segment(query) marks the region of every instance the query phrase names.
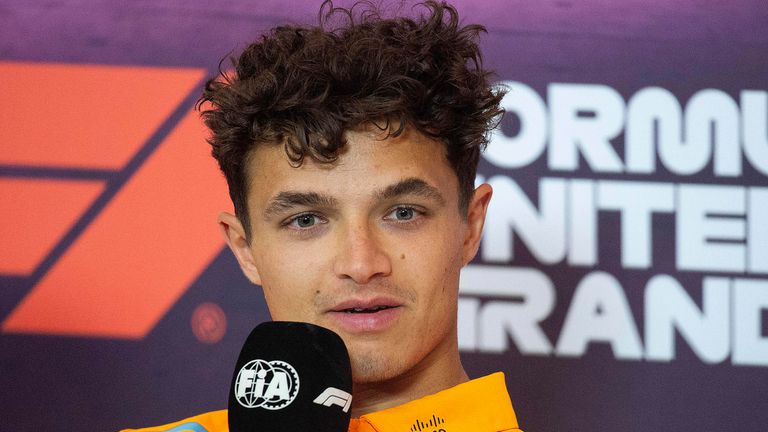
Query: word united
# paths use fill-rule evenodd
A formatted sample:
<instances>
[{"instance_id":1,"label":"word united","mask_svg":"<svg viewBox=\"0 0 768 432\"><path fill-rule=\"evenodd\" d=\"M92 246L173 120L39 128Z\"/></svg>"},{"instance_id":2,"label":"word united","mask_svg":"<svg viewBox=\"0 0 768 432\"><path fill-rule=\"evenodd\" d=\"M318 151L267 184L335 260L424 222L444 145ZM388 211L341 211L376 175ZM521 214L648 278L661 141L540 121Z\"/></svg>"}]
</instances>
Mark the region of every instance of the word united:
<instances>
[{"instance_id":1,"label":"word united","mask_svg":"<svg viewBox=\"0 0 768 432\"><path fill-rule=\"evenodd\" d=\"M691 96L683 106L673 92L657 87L642 88L625 100L615 89L602 85L550 83L545 100L535 90L520 82L505 82L510 90L502 103L508 114L516 117L519 127L514 137L497 128L484 158L503 173L478 178L494 188L480 252L481 261L494 266L471 266L463 272L460 304L460 346L464 351L505 352L511 340L522 354L581 357L591 343L609 344L617 360L673 361L678 335L704 363L719 363L729 359L735 365L768 366L768 337L764 336L768 306L768 161L768 91L742 90L736 99L717 89L702 89ZM543 332L540 324L552 314L558 293L546 267L572 268L574 274L586 274L568 287L575 289L558 336L553 342ZM533 166L547 170L533 189L522 178L531 178ZM640 278L642 295L627 296L624 286L636 287ZM518 266L521 245L530 256L526 266ZM643 310L642 327L638 326L632 310ZM642 298L644 305L631 305L628 298Z\"/></svg>"}]
</instances>

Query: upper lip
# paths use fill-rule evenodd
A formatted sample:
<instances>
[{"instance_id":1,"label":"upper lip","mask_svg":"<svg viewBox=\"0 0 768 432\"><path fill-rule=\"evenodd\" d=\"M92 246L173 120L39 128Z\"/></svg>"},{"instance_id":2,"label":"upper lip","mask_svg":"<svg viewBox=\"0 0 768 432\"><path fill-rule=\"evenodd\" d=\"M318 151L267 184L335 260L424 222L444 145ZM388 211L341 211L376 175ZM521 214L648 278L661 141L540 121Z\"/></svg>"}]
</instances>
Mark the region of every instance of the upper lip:
<instances>
[{"instance_id":1,"label":"upper lip","mask_svg":"<svg viewBox=\"0 0 768 432\"><path fill-rule=\"evenodd\" d=\"M370 309L378 307L397 307L402 305L402 302L392 298L384 297L374 297L368 298L349 299L341 302L333 306L329 311L332 312L339 312L351 309Z\"/></svg>"}]
</instances>

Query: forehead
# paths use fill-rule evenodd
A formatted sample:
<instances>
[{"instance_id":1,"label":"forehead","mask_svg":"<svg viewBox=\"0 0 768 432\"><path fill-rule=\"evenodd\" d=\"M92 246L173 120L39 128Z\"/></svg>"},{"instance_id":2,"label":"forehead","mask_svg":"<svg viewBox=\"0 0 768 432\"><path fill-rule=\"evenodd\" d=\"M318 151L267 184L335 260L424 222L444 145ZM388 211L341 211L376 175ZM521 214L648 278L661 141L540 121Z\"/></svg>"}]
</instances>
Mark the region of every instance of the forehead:
<instances>
[{"instance_id":1,"label":"forehead","mask_svg":"<svg viewBox=\"0 0 768 432\"><path fill-rule=\"evenodd\" d=\"M364 195L408 178L418 178L439 190L449 200L456 198L458 191L458 179L447 159L444 145L439 141L428 137L414 130L406 129L400 136L387 138L379 131L351 131L346 133L346 144L336 161L329 163L318 163L307 156L299 167L292 165L282 145L258 145L248 160L249 182L249 206L254 210L262 209L266 202L276 194L285 191L314 191L339 197Z\"/></svg>"}]
</instances>

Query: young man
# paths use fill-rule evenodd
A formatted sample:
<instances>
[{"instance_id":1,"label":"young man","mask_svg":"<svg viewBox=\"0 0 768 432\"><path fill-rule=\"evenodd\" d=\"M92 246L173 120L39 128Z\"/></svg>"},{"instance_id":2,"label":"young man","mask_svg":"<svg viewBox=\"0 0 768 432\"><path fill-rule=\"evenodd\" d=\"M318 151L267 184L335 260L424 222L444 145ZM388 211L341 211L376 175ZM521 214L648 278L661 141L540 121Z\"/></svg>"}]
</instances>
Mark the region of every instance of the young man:
<instances>
[{"instance_id":1,"label":"young man","mask_svg":"<svg viewBox=\"0 0 768 432\"><path fill-rule=\"evenodd\" d=\"M480 149L499 117L502 92L491 87L482 66L477 41L480 25L459 26L455 8L429 1L417 18L382 19L375 11L341 10L324 3L320 28L279 27L248 47L235 62L235 70L209 82L201 101L209 106L202 115L212 134L213 153L227 179L236 215L224 213L218 218L228 244L249 280L262 287L273 320L310 322L331 329L342 337L350 353L353 375L352 431L409 431L418 419L440 418L446 431L498 431L519 430L501 373L470 381L461 365L457 341L457 304L460 269L476 255L491 191L488 184L473 188ZM151 430L169 430L191 424L209 432L226 430L226 411L216 411Z\"/></svg>"}]
</instances>

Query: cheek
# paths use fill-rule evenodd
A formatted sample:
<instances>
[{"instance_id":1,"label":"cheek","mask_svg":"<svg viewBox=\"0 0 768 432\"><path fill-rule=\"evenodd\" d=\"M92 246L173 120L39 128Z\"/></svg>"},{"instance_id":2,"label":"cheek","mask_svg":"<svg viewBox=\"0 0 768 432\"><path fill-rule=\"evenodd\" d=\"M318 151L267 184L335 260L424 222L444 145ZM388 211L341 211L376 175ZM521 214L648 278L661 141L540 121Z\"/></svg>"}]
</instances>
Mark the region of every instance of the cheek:
<instances>
[{"instance_id":1,"label":"cheek","mask_svg":"<svg viewBox=\"0 0 768 432\"><path fill-rule=\"evenodd\" d=\"M433 272L437 276L446 273L456 273L460 271L462 259L462 242L459 233L456 232L456 226L450 227L446 227L433 234L415 242L418 246L411 254L407 256L406 260L410 259L420 262L424 269Z\"/></svg>"},{"instance_id":2,"label":"cheek","mask_svg":"<svg viewBox=\"0 0 768 432\"><path fill-rule=\"evenodd\" d=\"M462 261L461 243L457 241L456 236L441 236L418 242L419 248L398 255L398 260L401 264L403 272L418 286L417 295L423 303L422 307L439 309L443 311L455 306L457 294L458 279Z\"/></svg>"},{"instance_id":3,"label":"cheek","mask_svg":"<svg viewBox=\"0 0 768 432\"><path fill-rule=\"evenodd\" d=\"M260 254L257 264L262 281L265 298L273 319L278 320L289 320L304 321L310 318L307 314L311 312L311 306L318 290L322 290L322 286L319 276L322 272L318 269L324 265L318 259L318 254L313 254L309 247L294 253L294 249L284 248L265 249Z\"/></svg>"},{"instance_id":4,"label":"cheek","mask_svg":"<svg viewBox=\"0 0 768 432\"><path fill-rule=\"evenodd\" d=\"M255 261L264 285L276 285L283 286L287 285L295 287L306 286L306 282L317 275L324 264L329 248L315 242L291 242L284 239L274 238L264 242L260 249L254 251Z\"/></svg>"}]
</instances>

